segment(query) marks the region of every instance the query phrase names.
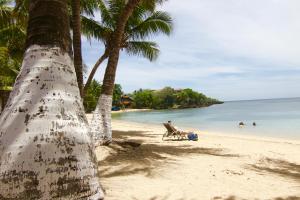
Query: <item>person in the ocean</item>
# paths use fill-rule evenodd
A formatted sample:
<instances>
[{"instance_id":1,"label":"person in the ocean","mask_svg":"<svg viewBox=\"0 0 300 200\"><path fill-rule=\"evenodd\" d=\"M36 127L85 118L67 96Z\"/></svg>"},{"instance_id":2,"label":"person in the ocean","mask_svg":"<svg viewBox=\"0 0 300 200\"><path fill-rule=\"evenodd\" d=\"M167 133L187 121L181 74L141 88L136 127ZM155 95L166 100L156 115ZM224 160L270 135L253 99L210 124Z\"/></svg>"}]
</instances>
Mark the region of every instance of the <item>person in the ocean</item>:
<instances>
[{"instance_id":1,"label":"person in the ocean","mask_svg":"<svg viewBox=\"0 0 300 200\"><path fill-rule=\"evenodd\" d=\"M242 122L240 122L239 125L239 127L243 127L245 124Z\"/></svg>"},{"instance_id":2,"label":"person in the ocean","mask_svg":"<svg viewBox=\"0 0 300 200\"><path fill-rule=\"evenodd\" d=\"M256 122L253 122L252 125L255 126L256 126Z\"/></svg>"}]
</instances>

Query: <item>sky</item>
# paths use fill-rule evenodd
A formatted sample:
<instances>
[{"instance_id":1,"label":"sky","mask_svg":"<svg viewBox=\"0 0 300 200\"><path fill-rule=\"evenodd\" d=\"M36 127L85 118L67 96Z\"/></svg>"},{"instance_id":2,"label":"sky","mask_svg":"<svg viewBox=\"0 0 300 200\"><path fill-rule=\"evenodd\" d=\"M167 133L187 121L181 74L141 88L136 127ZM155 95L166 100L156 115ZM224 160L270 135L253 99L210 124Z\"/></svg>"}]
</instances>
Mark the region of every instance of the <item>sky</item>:
<instances>
[{"instance_id":1,"label":"sky","mask_svg":"<svg viewBox=\"0 0 300 200\"><path fill-rule=\"evenodd\" d=\"M170 13L174 21L174 30L171 36L155 36L149 39L157 42L160 47L160 57L153 63L144 58L126 55L126 52L121 52L117 73L116 82L122 85L123 90L127 93L140 88L159 89L168 86L175 88L191 88L212 97L227 101L232 100L262 99L300 97L300 0L187 0L183 1L175 0L169 0L158 9ZM88 41L83 38L83 54L84 62L91 68L103 52L103 44L96 41ZM106 62L100 66L95 77L98 81L102 81Z\"/></svg>"}]
</instances>

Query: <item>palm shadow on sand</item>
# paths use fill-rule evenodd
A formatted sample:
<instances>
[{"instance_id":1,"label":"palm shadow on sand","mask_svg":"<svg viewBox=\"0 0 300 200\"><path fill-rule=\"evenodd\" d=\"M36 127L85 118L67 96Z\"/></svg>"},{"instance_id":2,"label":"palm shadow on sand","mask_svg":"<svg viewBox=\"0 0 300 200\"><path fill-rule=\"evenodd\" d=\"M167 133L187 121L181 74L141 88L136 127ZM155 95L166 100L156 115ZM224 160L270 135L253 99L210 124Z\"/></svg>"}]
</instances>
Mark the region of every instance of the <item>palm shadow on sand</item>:
<instances>
[{"instance_id":1,"label":"palm shadow on sand","mask_svg":"<svg viewBox=\"0 0 300 200\"><path fill-rule=\"evenodd\" d=\"M229 196L224 198L220 197L215 197L211 200L248 200L244 198L239 198L235 196ZM285 197L283 198L279 197L271 199L269 200L300 200L300 197L292 196L288 196L290 197Z\"/></svg>"},{"instance_id":2,"label":"palm shadow on sand","mask_svg":"<svg viewBox=\"0 0 300 200\"><path fill-rule=\"evenodd\" d=\"M300 165L295 163L293 163L283 160L267 158L265 158L258 163L256 164L250 165L249 168L256 171L260 173L270 173L279 176L295 180L298 182L300 182Z\"/></svg>"},{"instance_id":3,"label":"palm shadow on sand","mask_svg":"<svg viewBox=\"0 0 300 200\"><path fill-rule=\"evenodd\" d=\"M176 158L188 155L205 155L225 157L239 157L239 155L227 153L225 149L217 148L206 148L194 147L193 145L179 144L175 146L168 143L164 143L155 141L152 143L145 143L152 137L157 137L161 135L149 134L147 132L137 131L132 132L114 131L113 134L114 138L113 142L109 147L114 153L111 154L103 160L99 161L99 165L101 165L100 171L101 177L108 178L118 176L126 176L136 174L142 174L148 177L152 177L156 174L154 172L159 167L166 164L170 164L176 160ZM128 140L126 139L136 135L139 139L133 140Z\"/></svg>"}]
</instances>

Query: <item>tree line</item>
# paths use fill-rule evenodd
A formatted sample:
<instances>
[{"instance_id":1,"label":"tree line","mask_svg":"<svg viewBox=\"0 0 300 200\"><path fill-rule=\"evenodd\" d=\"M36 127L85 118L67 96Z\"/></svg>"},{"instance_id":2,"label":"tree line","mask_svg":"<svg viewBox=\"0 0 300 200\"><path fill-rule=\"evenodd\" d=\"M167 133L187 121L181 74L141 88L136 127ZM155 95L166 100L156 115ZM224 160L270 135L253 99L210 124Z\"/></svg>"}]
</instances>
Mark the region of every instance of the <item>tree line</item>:
<instances>
[{"instance_id":1,"label":"tree line","mask_svg":"<svg viewBox=\"0 0 300 200\"><path fill-rule=\"evenodd\" d=\"M142 109L148 108L149 109L172 109L193 108L206 107L215 104L220 104L224 102L208 97L201 93L194 91L190 88L182 89L175 89L171 87L165 87L165 88L158 90L144 89L140 89L126 95L130 97L133 101L129 107L129 108ZM101 85L97 80L93 80L87 90L86 94L84 98L84 105L86 112L90 113L95 110L97 103L101 90ZM115 84L113 94L113 105L118 107L124 108L121 102L121 96L125 95L120 84Z\"/></svg>"},{"instance_id":2,"label":"tree line","mask_svg":"<svg viewBox=\"0 0 300 200\"><path fill-rule=\"evenodd\" d=\"M140 89L129 95L132 96L134 100L132 107L135 108L143 108L160 109L183 108L194 108L210 106L211 105L224 103L221 101L208 97L201 93L194 91L189 88L183 89L179 89L175 90L175 89L170 87L166 87L160 90Z\"/></svg>"}]
</instances>

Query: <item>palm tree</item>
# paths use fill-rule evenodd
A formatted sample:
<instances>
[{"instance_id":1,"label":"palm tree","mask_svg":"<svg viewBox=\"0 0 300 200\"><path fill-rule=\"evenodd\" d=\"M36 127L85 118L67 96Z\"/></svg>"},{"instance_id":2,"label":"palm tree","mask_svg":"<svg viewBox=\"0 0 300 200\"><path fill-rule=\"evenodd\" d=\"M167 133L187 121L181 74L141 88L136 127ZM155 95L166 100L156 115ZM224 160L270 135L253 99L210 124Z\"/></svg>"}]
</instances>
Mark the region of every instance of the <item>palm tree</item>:
<instances>
[{"instance_id":1,"label":"palm tree","mask_svg":"<svg viewBox=\"0 0 300 200\"><path fill-rule=\"evenodd\" d=\"M126 3L121 0L117 1L110 1L110 5L112 13L102 11L102 18L108 25L113 27L113 31L109 32L106 28L103 32L104 33L102 38L108 38L105 40L106 50L104 54L108 54L108 62L105 73L101 93L92 120L90 127L91 127L91 133L96 140L96 143L104 144L108 144L112 141L111 120L111 115L112 97L119 55L120 50L124 48L128 52L132 54L140 54L152 59L156 58L158 51L157 46L154 42L134 41L130 39L143 39L151 34L161 32L169 34L172 28L171 23L171 19L167 13L161 12L154 12L155 6L158 1L130 0ZM153 16L149 16L148 20L142 20L148 11L152 11ZM110 25L109 21L114 21ZM152 20L153 19L159 19L157 20ZM134 25L133 27L129 25Z\"/></svg>"},{"instance_id":2,"label":"palm tree","mask_svg":"<svg viewBox=\"0 0 300 200\"><path fill-rule=\"evenodd\" d=\"M73 41L74 61L74 65L77 77L78 86L80 91L81 96L82 96L83 78L82 61L81 42L81 31L80 6L80 0L73 0L71 1L72 11L72 15L73 35Z\"/></svg>"},{"instance_id":3,"label":"palm tree","mask_svg":"<svg viewBox=\"0 0 300 200\"><path fill-rule=\"evenodd\" d=\"M81 2L80 0L73 0L71 1L72 13L72 21L73 39L74 63L75 70L76 72L77 80L80 91L81 96L82 96L83 88L83 64L82 60L81 41L81 12L83 12L86 14L90 16L94 16L94 11L97 7L98 2L94 0L86 0ZM101 2L101 0L97 1Z\"/></svg>"},{"instance_id":4,"label":"palm tree","mask_svg":"<svg viewBox=\"0 0 300 200\"><path fill-rule=\"evenodd\" d=\"M70 29L68 17L67 1L35 0L30 2L29 17L25 52L21 69L7 104L0 117L0 199L103 199L103 194L98 179L91 139L88 135L87 121L83 109L78 87L73 63L71 57L71 46Z\"/></svg>"},{"instance_id":5,"label":"palm tree","mask_svg":"<svg viewBox=\"0 0 300 200\"><path fill-rule=\"evenodd\" d=\"M150 35L161 33L169 35L172 30L172 20L168 13L160 11L148 12L150 11L142 8L136 10L131 17L135 20L128 21L121 45L121 49L126 51L129 55L140 55L152 61L158 57L159 51L158 46L155 42L149 41L144 40ZM89 38L95 38L103 42L105 46L104 52L97 61L91 71L89 75L86 83L84 87L84 94L93 79L96 72L98 68L104 60L108 58L109 50L110 52L109 42L113 33L115 28L114 25L117 15L114 7L112 6L107 8L105 4L101 4L99 7L102 14L101 21L100 23L90 18L82 16L83 33Z\"/></svg>"}]
</instances>

